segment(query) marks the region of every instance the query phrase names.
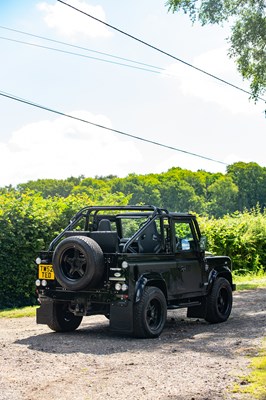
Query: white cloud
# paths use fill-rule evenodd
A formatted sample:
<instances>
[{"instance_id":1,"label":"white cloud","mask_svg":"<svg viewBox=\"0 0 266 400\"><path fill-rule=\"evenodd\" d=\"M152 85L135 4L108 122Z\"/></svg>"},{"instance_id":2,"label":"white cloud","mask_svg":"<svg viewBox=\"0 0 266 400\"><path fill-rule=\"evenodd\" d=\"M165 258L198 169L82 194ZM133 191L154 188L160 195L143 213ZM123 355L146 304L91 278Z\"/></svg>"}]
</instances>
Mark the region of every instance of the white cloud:
<instances>
[{"instance_id":1,"label":"white cloud","mask_svg":"<svg viewBox=\"0 0 266 400\"><path fill-rule=\"evenodd\" d=\"M62 35L71 39L75 39L81 35L92 38L102 37L104 38L109 37L113 34L104 25L73 9L61 3L57 2L53 5L43 2L37 5L38 9L44 13L44 20L48 27L55 29ZM101 6L93 6L82 0L72 0L71 5L76 8L85 12L105 22L106 18L104 10Z\"/></svg>"},{"instance_id":2,"label":"white cloud","mask_svg":"<svg viewBox=\"0 0 266 400\"><path fill-rule=\"evenodd\" d=\"M207 102L215 103L234 114L239 113L258 114L260 111L253 101L249 99L249 95L225 84L190 67L179 62L171 64L164 71L163 76L168 77L175 77L183 93L187 96L197 97ZM228 57L226 48L219 48L204 53L192 60L191 64L220 78L244 89L249 91L248 84L242 80L236 69L234 62Z\"/></svg>"},{"instance_id":3,"label":"white cloud","mask_svg":"<svg viewBox=\"0 0 266 400\"><path fill-rule=\"evenodd\" d=\"M227 155L225 161L228 165L230 165L237 162L241 162L239 161L246 163L255 162L260 163L258 164L262 166L265 165L265 160L263 159L262 158L256 161L251 157L249 156L244 157L234 153L231 153Z\"/></svg>"},{"instance_id":4,"label":"white cloud","mask_svg":"<svg viewBox=\"0 0 266 400\"><path fill-rule=\"evenodd\" d=\"M116 174L123 177L132 171L132 164L137 164L141 162L142 158L134 143L126 139L121 139L118 135L79 121L69 119L65 117L60 117L53 121L46 120L26 125L13 133L8 143L0 143L0 187L11 184L16 184L43 178L51 178L56 179L82 175L88 176ZM111 121L103 115L96 115L83 111L75 111L71 115L111 128Z\"/></svg>"},{"instance_id":5,"label":"white cloud","mask_svg":"<svg viewBox=\"0 0 266 400\"><path fill-rule=\"evenodd\" d=\"M169 169L173 167L179 167L183 169L187 169L191 171L196 171L200 169L214 173L218 172L225 173L226 171L226 165L208 160L200 158L193 156L186 155L181 153L178 153L170 157L169 157L161 162L157 163L156 168L156 172L159 173L163 171L167 171ZM227 163L227 161L221 160L223 162Z\"/></svg>"}]
</instances>

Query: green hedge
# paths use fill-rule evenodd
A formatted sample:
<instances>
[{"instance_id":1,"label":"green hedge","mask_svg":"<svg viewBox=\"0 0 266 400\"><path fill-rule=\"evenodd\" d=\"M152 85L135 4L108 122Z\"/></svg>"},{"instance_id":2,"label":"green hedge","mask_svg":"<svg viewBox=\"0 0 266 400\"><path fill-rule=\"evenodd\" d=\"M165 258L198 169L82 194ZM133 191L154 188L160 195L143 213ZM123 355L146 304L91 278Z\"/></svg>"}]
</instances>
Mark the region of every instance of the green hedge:
<instances>
[{"instance_id":1,"label":"green hedge","mask_svg":"<svg viewBox=\"0 0 266 400\"><path fill-rule=\"evenodd\" d=\"M266 212L260 214L259 210L254 210L250 212L236 213L231 216L225 216L220 219L200 219L201 231L207 236L208 244L208 250L217 255L227 255L232 258L234 270L241 274L250 272L257 273L265 269L266 265Z\"/></svg>"},{"instance_id":2,"label":"green hedge","mask_svg":"<svg viewBox=\"0 0 266 400\"><path fill-rule=\"evenodd\" d=\"M14 190L5 194L0 195L0 202L1 206L0 211L0 309L14 307L32 305L36 303L34 282L35 284L36 268L34 261L39 251L47 248L50 242L68 223L71 217L80 209L86 205L92 205L92 202L86 193L78 196L71 195L66 198L58 197L49 197L45 199L35 192L30 192L20 194ZM108 202L119 204L125 204L128 200L128 198L119 194L109 195Z\"/></svg>"}]
</instances>

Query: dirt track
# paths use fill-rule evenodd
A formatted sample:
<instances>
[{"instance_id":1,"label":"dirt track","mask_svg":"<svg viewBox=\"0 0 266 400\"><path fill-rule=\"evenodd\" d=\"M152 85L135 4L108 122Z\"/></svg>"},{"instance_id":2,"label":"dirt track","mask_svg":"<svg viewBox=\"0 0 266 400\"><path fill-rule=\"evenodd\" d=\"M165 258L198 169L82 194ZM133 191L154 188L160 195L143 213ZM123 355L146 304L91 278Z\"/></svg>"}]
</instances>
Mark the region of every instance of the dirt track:
<instances>
[{"instance_id":1,"label":"dirt track","mask_svg":"<svg viewBox=\"0 0 266 400\"><path fill-rule=\"evenodd\" d=\"M241 398L227 390L236 382L242 382L239 376L248 372L248 355L255 355L263 337L266 336L266 288L253 291L235 292L233 312L226 324L210 325L201 320L190 320L185 317L185 311L169 312L166 326L160 338L143 340L114 335L108 330L108 321L103 317L87 317L76 332L65 334L54 333L45 326L35 324L35 318L7 319L0 319L0 400L80 400L119 399L208 400Z\"/></svg>"}]
</instances>

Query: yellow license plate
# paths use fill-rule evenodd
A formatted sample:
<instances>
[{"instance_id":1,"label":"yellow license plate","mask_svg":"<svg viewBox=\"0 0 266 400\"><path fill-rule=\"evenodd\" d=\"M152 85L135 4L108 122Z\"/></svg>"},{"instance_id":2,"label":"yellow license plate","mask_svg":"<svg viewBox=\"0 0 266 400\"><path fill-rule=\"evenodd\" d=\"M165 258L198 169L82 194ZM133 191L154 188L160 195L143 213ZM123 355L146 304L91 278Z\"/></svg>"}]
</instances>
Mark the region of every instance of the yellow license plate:
<instances>
[{"instance_id":1,"label":"yellow license plate","mask_svg":"<svg viewBox=\"0 0 266 400\"><path fill-rule=\"evenodd\" d=\"M38 275L39 279L52 280L56 279L55 278L54 271L52 265L48 265L40 264L39 266Z\"/></svg>"}]
</instances>

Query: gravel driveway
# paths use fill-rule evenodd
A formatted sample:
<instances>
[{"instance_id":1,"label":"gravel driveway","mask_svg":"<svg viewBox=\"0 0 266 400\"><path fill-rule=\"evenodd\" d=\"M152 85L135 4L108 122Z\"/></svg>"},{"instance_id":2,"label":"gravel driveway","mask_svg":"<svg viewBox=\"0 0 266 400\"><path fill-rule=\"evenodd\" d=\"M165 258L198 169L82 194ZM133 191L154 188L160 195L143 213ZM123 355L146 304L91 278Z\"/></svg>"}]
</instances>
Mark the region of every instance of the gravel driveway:
<instances>
[{"instance_id":1,"label":"gravel driveway","mask_svg":"<svg viewBox=\"0 0 266 400\"><path fill-rule=\"evenodd\" d=\"M232 394L228 389L236 382L240 384L242 375L248 372L248 355L255 355L266 332L266 289L236 292L234 296L234 307L230 318L226 323L211 325L201 320L186 319L185 309L169 313L166 326L160 338L156 339L137 339L115 335L108 331L108 320L101 316L85 318L79 329L73 333L56 334L43 325L35 325L35 318L7 319L0 319L0 400L72 400L125 399L198 400L235 399L245 398Z\"/></svg>"}]
</instances>

